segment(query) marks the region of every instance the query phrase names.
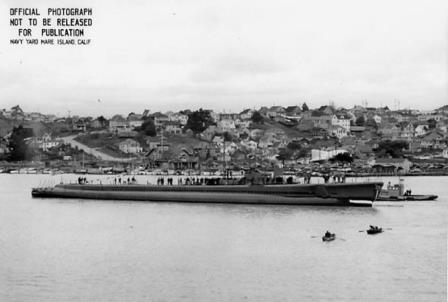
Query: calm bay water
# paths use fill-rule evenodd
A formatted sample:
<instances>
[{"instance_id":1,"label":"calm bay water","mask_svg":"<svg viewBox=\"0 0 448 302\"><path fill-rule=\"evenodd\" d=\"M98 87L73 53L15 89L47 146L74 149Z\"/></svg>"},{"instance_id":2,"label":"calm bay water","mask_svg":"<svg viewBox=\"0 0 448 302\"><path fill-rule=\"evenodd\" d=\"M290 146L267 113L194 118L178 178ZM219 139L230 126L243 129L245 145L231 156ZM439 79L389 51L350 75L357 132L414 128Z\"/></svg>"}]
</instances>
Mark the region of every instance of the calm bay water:
<instances>
[{"instance_id":1,"label":"calm bay water","mask_svg":"<svg viewBox=\"0 0 448 302\"><path fill-rule=\"evenodd\" d=\"M446 301L447 261L446 211L448 200L448 177L407 177L405 183L416 194L439 194L438 201L390 203L378 203L372 208L354 208L230 205L100 201L90 201L71 199L31 199L30 188L50 179L54 182L77 178L73 175L56 176L0 174L0 301ZM371 223L391 229L382 234L370 237L363 232ZM327 229L336 233L340 239L324 244L319 238ZM146 182L147 177L139 177L140 182Z\"/></svg>"}]
</instances>

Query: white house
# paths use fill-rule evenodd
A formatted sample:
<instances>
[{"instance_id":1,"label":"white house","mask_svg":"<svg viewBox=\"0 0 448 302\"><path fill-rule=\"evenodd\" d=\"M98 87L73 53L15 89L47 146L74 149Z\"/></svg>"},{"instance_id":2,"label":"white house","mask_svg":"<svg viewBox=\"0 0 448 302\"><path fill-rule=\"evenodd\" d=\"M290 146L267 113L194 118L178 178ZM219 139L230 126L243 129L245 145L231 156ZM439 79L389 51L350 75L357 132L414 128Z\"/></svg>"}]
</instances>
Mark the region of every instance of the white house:
<instances>
[{"instance_id":1,"label":"white house","mask_svg":"<svg viewBox=\"0 0 448 302\"><path fill-rule=\"evenodd\" d=\"M181 134L182 132L182 126L180 122L178 122L170 121L165 124L165 131L170 134Z\"/></svg>"},{"instance_id":2,"label":"white house","mask_svg":"<svg viewBox=\"0 0 448 302\"><path fill-rule=\"evenodd\" d=\"M219 121L218 122L217 124L219 129L224 130L232 130L236 128L234 120L228 119L223 119Z\"/></svg>"},{"instance_id":3,"label":"white house","mask_svg":"<svg viewBox=\"0 0 448 302\"><path fill-rule=\"evenodd\" d=\"M188 116L184 114L178 113L174 113L169 115L169 120L172 122L178 122L183 126L185 126L186 125L188 120Z\"/></svg>"},{"instance_id":4,"label":"white house","mask_svg":"<svg viewBox=\"0 0 448 302\"><path fill-rule=\"evenodd\" d=\"M421 136L426 134L427 133L429 128L428 125L422 124L421 125L417 125L414 130L415 136Z\"/></svg>"},{"instance_id":5,"label":"white house","mask_svg":"<svg viewBox=\"0 0 448 302\"><path fill-rule=\"evenodd\" d=\"M130 127L128 123L124 117L120 115L116 114L118 115L113 116L109 122L109 130L112 132L118 132L129 131L130 129Z\"/></svg>"},{"instance_id":6,"label":"white house","mask_svg":"<svg viewBox=\"0 0 448 302\"><path fill-rule=\"evenodd\" d=\"M374 114L376 115L373 115L372 119L374 120L376 124L381 124L382 120L382 117L381 116Z\"/></svg>"},{"instance_id":7,"label":"white house","mask_svg":"<svg viewBox=\"0 0 448 302\"><path fill-rule=\"evenodd\" d=\"M350 129L350 118L340 115L341 116L333 115L331 121L331 125L334 126L339 126L345 128L348 132Z\"/></svg>"},{"instance_id":8,"label":"white house","mask_svg":"<svg viewBox=\"0 0 448 302\"><path fill-rule=\"evenodd\" d=\"M126 153L131 153L135 154L139 153L143 151L143 149L140 144L136 141L132 139L126 139L118 144L119 149L123 152Z\"/></svg>"},{"instance_id":9,"label":"white house","mask_svg":"<svg viewBox=\"0 0 448 302\"><path fill-rule=\"evenodd\" d=\"M330 134L337 137L339 139L340 139L347 136L349 132L349 130L339 125L335 125L337 126L332 126L328 128L328 130L329 134Z\"/></svg>"}]
</instances>

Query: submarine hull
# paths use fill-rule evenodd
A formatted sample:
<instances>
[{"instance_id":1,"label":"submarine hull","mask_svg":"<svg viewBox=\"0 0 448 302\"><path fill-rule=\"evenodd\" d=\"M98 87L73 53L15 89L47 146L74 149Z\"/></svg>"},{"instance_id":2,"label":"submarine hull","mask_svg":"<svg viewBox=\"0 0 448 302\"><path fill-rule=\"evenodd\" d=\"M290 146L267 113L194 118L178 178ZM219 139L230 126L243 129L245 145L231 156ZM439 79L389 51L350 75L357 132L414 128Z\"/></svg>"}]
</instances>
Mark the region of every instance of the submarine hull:
<instances>
[{"instance_id":1,"label":"submarine hull","mask_svg":"<svg viewBox=\"0 0 448 302\"><path fill-rule=\"evenodd\" d=\"M141 185L115 185L73 184L59 185L49 188L36 188L32 190L32 197L51 198L64 198L114 200L127 200L161 202L219 203L248 204L276 204L299 205L346 206L371 206L372 202L360 203L351 203L352 200L375 201L382 183L360 183L356 184L295 185L275 185L253 186L240 185L230 186L223 185L209 186L163 186Z\"/></svg>"}]
</instances>

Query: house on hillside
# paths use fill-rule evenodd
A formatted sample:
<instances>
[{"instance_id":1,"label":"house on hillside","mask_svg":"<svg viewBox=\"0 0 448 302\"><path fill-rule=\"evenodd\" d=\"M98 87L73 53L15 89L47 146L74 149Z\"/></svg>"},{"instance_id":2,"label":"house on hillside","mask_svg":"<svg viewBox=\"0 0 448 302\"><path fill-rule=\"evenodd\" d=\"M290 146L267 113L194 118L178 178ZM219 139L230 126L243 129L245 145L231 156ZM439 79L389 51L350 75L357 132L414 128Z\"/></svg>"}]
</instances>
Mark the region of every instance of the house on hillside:
<instances>
[{"instance_id":1,"label":"house on hillside","mask_svg":"<svg viewBox=\"0 0 448 302\"><path fill-rule=\"evenodd\" d=\"M375 160L375 162L372 167L375 172L378 173L384 173L393 175L400 174L408 174L413 163L406 158L380 158Z\"/></svg>"},{"instance_id":2,"label":"house on hillside","mask_svg":"<svg viewBox=\"0 0 448 302\"><path fill-rule=\"evenodd\" d=\"M278 115L285 114L285 109L281 106L273 106L269 108L266 113L267 117L271 118L275 118Z\"/></svg>"},{"instance_id":3,"label":"house on hillside","mask_svg":"<svg viewBox=\"0 0 448 302\"><path fill-rule=\"evenodd\" d=\"M130 131L131 130L129 125L126 119L122 116L117 114L112 117L109 122L109 131L117 133L118 132Z\"/></svg>"},{"instance_id":4,"label":"house on hillside","mask_svg":"<svg viewBox=\"0 0 448 302\"><path fill-rule=\"evenodd\" d=\"M218 127L221 131L232 130L236 128L235 123L233 119L222 119L218 121L217 125Z\"/></svg>"},{"instance_id":5,"label":"house on hillside","mask_svg":"<svg viewBox=\"0 0 448 302\"><path fill-rule=\"evenodd\" d=\"M316 127L311 129L311 136L315 138L322 138L327 136L328 134L327 130L326 130L322 128L316 128Z\"/></svg>"},{"instance_id":6,"label":"house on hillside","mask_svg":"<svg viewBox=\"0 0 448 302\"><path fill-rule=\"evenodd\" d=\"M403 122L403 117L401 113L399 112L390 112L388 116L390 118L391 118L399 123L402 122Z\"/></svg>"},{"instance_id":7,"label":"house on hillside","mask_svg":"<svg viewBox=\"0 0 448 302\"><path fill-rule=\"evenodd\" d=\"M333 115L329 115L319 111L313 111L310 118L312 120L313 124L314 127L317 128L328 129L329 127L332 123Z\"/></svg>"},{"instance_id":8,"label":"house on hillside","mask_svg":"<svg viewBox=\"0 0 448 302\"><path fill-rule=\"evenodd\" d=\"M300 115L302 111L300 107L301 106L287 106L285 110L285 115L288 116L298 116Z\"/></svg>"},{"instance_id":9,"label":"house on hillside","mask_svg":"<svg viewBox=\"0 0 448 302\"><path fill-rule=\"evenodd\" d=\"M169 118L168 115L166 115L160 112L156 112L153 114L149 116L152 117L154 121L154 125L157 127L161 127L162 126L166 123L169 122Z\"/></svg>"},{"instance_id":10,"label":"house on hillside","mask_svg":"<svg viewBox=\"0 0 448 302\"><path fill-rule=\"evenodd\" d=\"M170 121L165 123L165 131L169 134L177 135L182 133L182 126L180 122Z\"/></svg>"},{"instance_id":11,"label":"house on hillside","mask_svg":"<svg viewBox=\"0 0 448 302\"><path fill-rule=\"evenodd\" d=\"M447 147L448 140L446 135L440 131L434 130L424 135L421 139L421 147L423 148L438 149L443 149Z\"/></svg>"},{"instance_id":12,"label":"house on hillside","mask_svg":"<svg viewBox=\"0 0 448 302\"><path fill-rule=\"evenodd\" d=\"M332 116L331 123L332 126L339 126L345 128L348 132L350 129L350 117L342 114L336 114Z\"/></svg>"},{"instance_id":13,"label":"house on hillside","mask_svg":"<svg viewBox=\"0 0 448 302\"><path fill-rule=\"evenodd\" d=\"M96 118L90 123L90 127L95 130L100 129L107 127L108 127L108 121L106 119L102 119Z\"/></svg>"},{"instance_id":14,"label":"house on hillside","mask_svg":"<svg viewBox=\"0 0 448 302\"><path fill-rule=\"evenodd\" d=\"M224 142L224 138L221 136L214 136L213 140L212 138L212 144L213 142L214 146L221 148L223 146Z\"/></svg>"},{"instance_id":15,"label":"house on hillside","mask_svg":"<svg viewBox=\"0 0 448 302\"><path fill-rule=\"evenodd\" d=\"M144 121L142 118L142 115L140 114L130 113L127 119L127 122L130 128L133 130L136 128L141 127Z\"/></svg>"},{"instance_id":16,"label":"house on hillside","mask_svg":"<svg viewBox=\"0 0 448 302\"><path fill-rule=\"evenodd\" d=\"M401 129L394 124L382 124L380 128L379 127L379 131L384 139L397 140L400 136Z\"/></svg>"},{"instance_id":17,"label":"house on hillside","mask_svg":"<svg viewBox=\"0 0 448 302\"><path fill-rule=\"evenodd\" d=\"M382 117L376 114L374 114L371 118L378 126L379 123L380 125L382 121Z\"/></svg>"},{"instance_id":18,"label":"house on hillside","mask_svg":"<svg viewBox=\"0 0 448 302\"><path fill-rule=\"evenodd\" d=\"M46 133L40 138L39 139L38 144L38 148L44 151L48 151L50 149L58 146L62 144L62 140L58 139L53 139L50 133Z\"/></svg>"},{"instance_id":19,"label":"house on hillside","mask_svg":"<svg viewBox=\"0 0 448 302\"><path fill-rule=\"evenodd\" d=\"M348 130L344 127L337 125L333 126L333 125L329 127L327 131L328 131L329 134L334 136L340 139L348 135Z\"/></svg>"},{"instance_id":20,"label":"house on hillside","mask_svg":"<svg viewBox=\"0 0 448 302\"><path fill-rule=\"evenodd\" d=\"M180 113L172 113L174 114L170 114L169 117L170 122L176 122L180 123L181 126L185 126L187 124L188 120L188 115Z\"/></svg>"},{"instance_id":21,"label":"house on hillside","mask_svg":"<svg viewBox=\"0 0 448 302\"><path fill-rule=\"evenodd\" d=\"M135 140L131 139L126 139L118 144L118 146L119 150L125 153L129 153L136 154L140 153L144 150L143 149L140 144L140 143Z\"/></svg>"},{"instance_id":22,"label":"house on hillside","mask_svg":"<svg viewBox=\"0 0 448 302\"><path fill-rule=\"evenodd\" d=\"M200 134L200 138L202 139L210 142L216 134L218 134L223 133L219 130L218 130L217 126L211 125Z\"/></svg>"},{"instance_id":23,"label":"house on hillside","mask_svg":"<svg viewBox=\"0 0 448 302\"><path fill-rule=\"evenodd\" d=\"M256 111L252 109L246 109L241 112L240 112L239 116L241 120L249 120L251 119L253 114Z\"/></svg>"},{"instance_id":24,"label":"house on hillside","mask_svg":"<svg viewBox=\"0 0 448 302\"><path fill-rule=\"evenodd\" d=\"M414 137L414 127L411 122L407 122L400 125L400 130L399 137L402 139L410 140L411 139Z\"/></svg>"},{"instance_id":25,"label":"house on hillside","mask_svg":"<svg viewBox=\"0 0 448 302\"><path fill-rule=\"evenodd\" d=\"M177 150L171 154L169 162L169 167L175 170L196 169L200 168L199 167L199 160L197 156L195 156L194 151L189 148L185 147L182 147Z\"/></svg>"},{"instance_id":26,"label":"house on hillside","mask_svg":"<svg viewBox=\"0 0 448 302\"><path fill-rule=\"evenodd\" d=\"M218 116L218 121L223 120L234 120L238 118L239 118L239 114L237 113L219 113Z\"/></svg>"},{"instance_id":27,"label":"house on hillside","mask_svg":"<svg viewBox=\"0 0 448 302\"><path fill-rule=\"evenodd\" d=\"M235 123L236 128L241 129L241 130L249 128L252 122L250 120L246 120L236 119L234 123Z\"/></svg>"},{"instance_id":28,"label":"house on hillside","mask_svg":"<svg viewBox=\"0 0 448 302\"><path fill-rule=\"evenodd\" d=\"M38 122L43 122L45 120L45 116L42 114L38 112L32 112L28 114L28 116L31 121Z\"/></svg>"},{"instance_id":29,"label":"house on hillside","mask_svg":"<svg viewBox=\"0 0 448 302\"><path fill-rule=\"evenodd\" d=\"M78 119L73 123L72 128L73 131L85 132L87 128L87 125L85 121L81 119Z\"/></svg>"},{"instance_id":30,"label":"house on hillside","mask_svg":"<svg viewBox=\"0 0 448 302\"><path fill-rule=\"evenodd\" d=\"M326 105L322 106L315 111L317 111L325 115L332 115L336 112L335 111L334 107Z\"/></svg>"},{"instance_id":31,"label":"house on hillside","mask_svg":"<svg viewBox=\"0 0 448 302\"><path fill-rule=\"evenodd\" d=\"M421 125L417 125L414 130L414 136L421 136L425 135L428 131L429 130L429 126L426 124L419 124Z\"/></svg>"}]
</instances>

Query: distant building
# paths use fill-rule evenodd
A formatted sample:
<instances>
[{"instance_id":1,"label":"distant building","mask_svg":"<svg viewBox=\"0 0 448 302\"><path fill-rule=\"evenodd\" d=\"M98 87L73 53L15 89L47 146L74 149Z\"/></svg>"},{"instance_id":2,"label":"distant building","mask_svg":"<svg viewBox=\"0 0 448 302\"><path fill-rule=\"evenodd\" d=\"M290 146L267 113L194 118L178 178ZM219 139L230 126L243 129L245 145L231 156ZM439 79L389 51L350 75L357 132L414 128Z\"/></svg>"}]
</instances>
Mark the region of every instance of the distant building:
<instances>
[{"instance_id":1,"label":"distant building","mask_svg":"<svg viewBox=\"0 0 448 302\"><path fill-rule=\"evenodd\" d=\"M185 126L187 124L188 120L188 115L179 113L174 113L169 115L169 120L172 122L176 122L180 123L181 126Z\"/></svg>"},{"instance_id":2,"label":"distant building","mask_svg":"<svg viewBox=\"0 0 448 302\"><path fill-rule=\"evenodd\" d=\"M52 139L51 134L47 133L45 133L40 140L39 145L39 149L44 150L42 151L47 151L50 149L60 145L61 143L62 145L62 141L58 139Z\"/></svg>"},{"instance_id":3,"label":"distant building","mask_svg":"<svg viewBox=\"0 0 448 302\"><path fill-rule=\"evenodd\" d=\"M130 114L127 119L127 122L130 128L133 129L137 128L142 126L143 122L142 115L138 114Z\"/></svg>"},{"instance_id":4,"label":"distant building","mask_svg":"<svg viewBox=\"0 0 448 302\"><path fill-rule=\"evenodd\" d=\"M401 124L399 137L403 139L407 139L408 140L414 137L414 127L411 122L407 122L402 125Z\"/></svg>"},{"instance_id":5,"label":"distant building","mask_svg":"<svg viewBox=\"0 0 448 302\"><path fill-rule=\"evenodd\" d=\"M271 118L274 118L278 115L284 114L286 113L285 108L284 108L281 106L272 106L267 110L266 115Z\"/></svg>"},{"instance_id":6,"label":"distant building","mask_svg":"<svg viewBox=\"0 0 448 302\"><path fill-rule=\"evenodd\" d=\"M427 124L419 124L421 125L417 125L414 130L414 135L417 136L421 136L425 135L428 131L429 127Z\"/></svg>"},{"instance_id":7,"label":"distant building","mask_svg":"<svg viewBox=\"0 0 448 302\"><path fill-rule=\"evenodd\" d=\"M110 119L109 124L109 130L112 132L119 132L130 131L130 129L129 125L127 121L123 116L119 115L115 115Z\"/></svg>"},{"instance_id":8,"label":"distant building","mask_svg":"<svg viewBox=\"0 0 448 302\"><path fill-rule=\"evenodd\" d=\"M222 120L218 121L217 125L219 129L224 131L227 130L232 130L236 128L235 123L236 122L232 119L220 119Z\"/></svg>"},{"instance_id":9,"label":"distant building","mask_svg":"<svg viewBox=\"0 0 448 302\"><path fill-rule=\"evenodd\" d=\"M405 158L378 158L380 159L376 159L374 164L373 165L372 169L373 168L375 172L379 173L398 174L405 174L409 173L412 162Z\"/></svg>"},{"instance_id":10,"label":"distant building","mask_svg":"<svg viewBox=\"0 0 448 302\"><path fill-rule=\"evenodd\" d=\"M250 109L246 109L242 111L239 115L242 120L250 120L252 116L255 111L256 110Z\"/></svg>"},{"instance_id":11,"label":"distant building","mask_svg":"<svg viewBox=\"0 0 448 302\"><path fill-rule=\"evenodd\" d=\"M181 134L182 132L182 126L180 122L168 121L170 122L165 123L165 132L169 134Z\"/></svg>"},{"instance_id":12,"label":"distant building","mask_svg":"<svg viewBox=\"0 0 448 302\"><path fill-rule=\"evenodd\" d=\"M73 128L72 126L73 131L85 132L87 128L87 126L86 122L80 119L73 123Z\"/></svg>"},{"instance_id":13,"label":"distant building","mask_svg":"<svg viewBox=\"0 0 448 302\"><path fill-rule=\"evenodd\" d=\"M302 111L300 107L301 106L287 106L285 110L285 115L290 116L296 116L300 115Z\"/></svg>"},{"instance_id":14,"label":"distant building","mask_svg":"<svg viewBox=\"0 0 448 302\"><path fill-rule=\"evenodd\" d=\"M162 126L166 123L170 121L169 116L164 114L160 112L156 112L153 114L149 116L152 117L154 121L154 123L156 127L160 127Z\"/></svg>"},{"instance_id":15,"label":"distant building","mask_svg":"<svg viewBox=\"0 0 448 302\"><path fill-rule=\"evenodd\" d=\"M337 125L335 126L330 126L328 130L328 133L331 135L335 136L339 139L340 139L348 135L348 130L341 126Z\"/></svg>"},{"instance_id":16,"label":"distant building","mask_svg":"<svg viewBox=\"0 0 448 302\"><path fill-rule=\"evenodd\" d=\"M384 139L388 139L395 140L399 138L400 136L401 129L395 125L393 124L382 124L380 129L379 130L379 131Z\"/></svg>"},{"instance_id":17,"label":"distant building","mask_svg":"<svg viewBox=\"0 0 448 302\"><path fill-rule=\"evenodd\" d=\"M126 139L118 144L118 146L119 150L125 153L130 153L135 154L140 153L144 150L143 149L140 144L136 141L132 139Z\"/></svg>"}]
</instances>

